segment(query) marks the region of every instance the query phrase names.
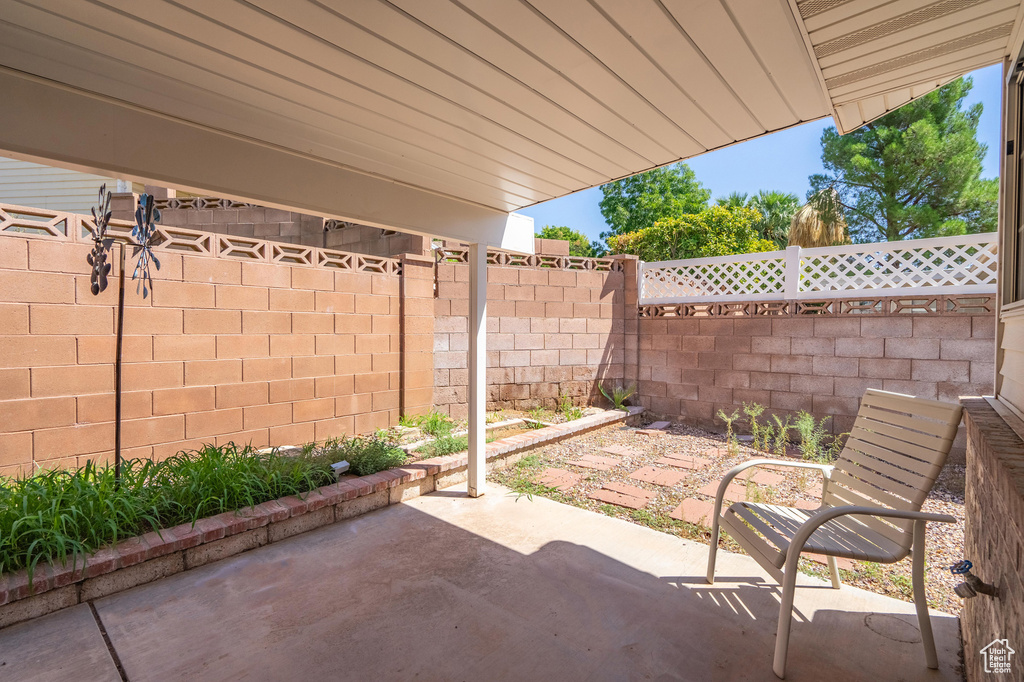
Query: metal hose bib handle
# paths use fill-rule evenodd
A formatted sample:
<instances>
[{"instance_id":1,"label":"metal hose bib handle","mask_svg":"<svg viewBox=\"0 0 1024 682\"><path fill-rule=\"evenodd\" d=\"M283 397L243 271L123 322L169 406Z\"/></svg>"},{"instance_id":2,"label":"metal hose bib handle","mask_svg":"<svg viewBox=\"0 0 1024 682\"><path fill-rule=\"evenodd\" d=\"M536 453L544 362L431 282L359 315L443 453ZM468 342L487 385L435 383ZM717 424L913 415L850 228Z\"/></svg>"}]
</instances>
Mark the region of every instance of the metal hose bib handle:
<instances>
[{"instance_id":1,"label":"metal hose bib handle","mask_svg":"<svg viewBox=\"0 0 1024 682\"><path fill-rule=\"evenodd\" d=\"M984 582L971 572L973 565L971 561L965 559L950 567L950 570L953 575L959 575L964 577L965 582L961 583L954 588L954 592L960 597L964 599L972 598L976 596L980 593L992 597L999 598L999 590L996 586Z\"/></svg>"}]
</instances>

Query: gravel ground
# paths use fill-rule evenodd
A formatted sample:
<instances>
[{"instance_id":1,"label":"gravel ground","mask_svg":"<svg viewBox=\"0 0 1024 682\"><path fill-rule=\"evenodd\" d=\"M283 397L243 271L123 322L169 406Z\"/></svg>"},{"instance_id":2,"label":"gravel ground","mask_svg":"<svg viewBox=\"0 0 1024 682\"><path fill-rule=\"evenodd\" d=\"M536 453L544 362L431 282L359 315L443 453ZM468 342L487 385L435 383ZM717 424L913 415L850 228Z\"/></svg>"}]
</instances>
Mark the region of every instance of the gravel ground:
<instances>
[{"instance_id":1,"label":"gravel ground","mask_svg":"<svg viewBox=\"0 0 1024 682\"><path fill-rule=\"evenodd\" d=\"M538 494L566 503L624 519L682 537L710 542L710 529L672 519L667 515L686 498L711 499L696 492L699 488L718 480L736 464L754 458L775 457L740 445L736 454L729 453L724 436L677 424L657 435L642 435L634 428L616 424L534 450L513 467L492 474L495 481L523 493ZM947 513L959 521L955 524L929 523L927 534L927 592L930 607L955 615L960 613L961 601L952 591L959 580L950 574L948 567L963 557L963 532L964 510L963 489L964 467L947 467L923 507L925 511ZM850 570L841 570L841 578L846 583L907 601L912 601L911 557L889 565L855 562ZM710 459L712 466L694 472L684 481L673 487L666 487L627 478L629 474L643 466L652 465L667 454L693 455ZM775 472L785 474L785 480L773 486L758 486L747 498L789 505L801 500L820 500L821 475L813 472L802 473L780 469ZM609 481L622 482L653 492L656 496L644 509L636 511L588 499L587 495ZM607 472L574 466L571 462L586 454L608 455L598 450L611 445L627 446L637 454L621 457L621 463ZM548 466L584 475L582 482L565 491L558 491L539 485L536 481ZM827 579L827 567L808 560L801 560L801 570ZM720 545L732 551L743 551L726 536Z\"/></svg>"}]
</instances>

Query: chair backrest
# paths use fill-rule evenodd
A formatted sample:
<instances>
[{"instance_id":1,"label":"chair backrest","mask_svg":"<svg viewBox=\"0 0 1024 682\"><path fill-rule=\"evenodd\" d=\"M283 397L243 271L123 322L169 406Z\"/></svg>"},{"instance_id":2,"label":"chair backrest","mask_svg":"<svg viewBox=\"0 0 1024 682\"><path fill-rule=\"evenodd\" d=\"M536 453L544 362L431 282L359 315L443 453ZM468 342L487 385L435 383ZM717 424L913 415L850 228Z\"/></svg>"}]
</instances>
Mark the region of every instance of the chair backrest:
<instances>
[{"instance_id":1,"label":"chair backrest","mask_svg":"<svg viewBox=\"0 0 1024 682\"><path fill-rule=\"evenodd\" d=\"M947 458L961 419L962 407L957 405L869 388L864 395L858 415L844 448L837 460L823 500L827 506L859 505L919 511ZM907 550L912 541L912 521L885 522L872 517L855 517L857 521L884 535Z\"/></svg>"}]
</instances>

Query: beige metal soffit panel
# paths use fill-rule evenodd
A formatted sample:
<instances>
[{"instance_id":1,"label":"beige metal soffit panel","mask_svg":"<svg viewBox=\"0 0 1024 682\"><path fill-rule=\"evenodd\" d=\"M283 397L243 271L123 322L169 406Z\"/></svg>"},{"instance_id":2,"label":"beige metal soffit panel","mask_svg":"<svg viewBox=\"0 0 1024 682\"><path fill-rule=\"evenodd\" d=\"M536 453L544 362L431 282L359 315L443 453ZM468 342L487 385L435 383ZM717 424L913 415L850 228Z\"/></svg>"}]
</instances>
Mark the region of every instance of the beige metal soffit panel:
<instances>
[{"instance_id":1,"label":"beige metal soffit panel","mask_svg":"<svg viewBox=\"0 0 1024 682\"><path fill-rule=\"evenodd\" d=\"M6 97L0 112L0 148L5 156L195 192L205 192L232 199L390 229L533 253L532 219L481 206L341 166L324 159L227 132L220 131L0 66L0 90Z\"/></svg>"},{"instance_id":2,"label":"beige metal soffit panel","mask_svg":"<svg viewBox=\"0 0 1024 682\"><path fill-rule=\"evenodd\" d=\"M1022 9L1021 0L896 0L889 2L874 0L789 0L803 32L809 53L814 60L832 108L837 128L841 133L848 132L973 70L1002 61L1009 52L1011 41L1019 40Z\"/></svg>"}]
</instances>

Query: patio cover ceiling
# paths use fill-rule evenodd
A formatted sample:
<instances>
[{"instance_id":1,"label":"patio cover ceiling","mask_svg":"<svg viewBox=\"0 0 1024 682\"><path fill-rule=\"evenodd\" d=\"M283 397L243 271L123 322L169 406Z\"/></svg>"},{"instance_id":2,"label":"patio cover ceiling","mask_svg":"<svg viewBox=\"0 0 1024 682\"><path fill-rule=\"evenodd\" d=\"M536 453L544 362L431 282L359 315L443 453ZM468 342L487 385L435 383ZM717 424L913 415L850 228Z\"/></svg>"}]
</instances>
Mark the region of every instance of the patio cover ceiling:
<instances>
[{"instance_id":1,"label":"patio cover ceiling","mask_svg":"<svg viewBox=\"0 0 1024 682\"><path fill-rule=\"evenodd\" d=\"M323 0L319 2L291 0L0 0L0 148L13 156L376 225L521 250L532 250L532 226L508 214L523 207L832 114L840 131L847 132L966 72L1019 54L1021 39L1021 0Z\"/></svg>"}]
</instances>

